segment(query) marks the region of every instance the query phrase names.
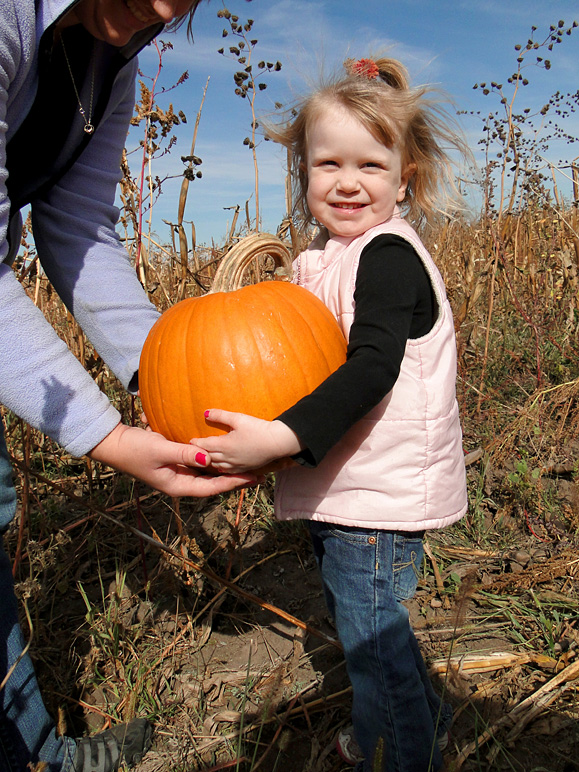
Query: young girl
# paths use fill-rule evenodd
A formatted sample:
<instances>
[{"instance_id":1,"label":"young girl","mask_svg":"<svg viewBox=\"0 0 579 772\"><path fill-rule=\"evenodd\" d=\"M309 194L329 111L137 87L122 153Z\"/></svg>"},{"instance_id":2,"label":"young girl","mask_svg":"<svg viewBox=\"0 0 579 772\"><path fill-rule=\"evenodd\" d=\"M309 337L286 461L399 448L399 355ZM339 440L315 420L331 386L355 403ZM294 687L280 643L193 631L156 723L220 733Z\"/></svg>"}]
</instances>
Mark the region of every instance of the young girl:
<instances>
[{"instance_id":1,"label":"young girl","mask_svg":"<svg viewBox=\"0 0 579 772\"><path fill-rule=\"evenodd\" d=\"M450 164L443 145L462 149L461 140L445 125L443 113L425 88L410 89L405 69L394 59L346 61L347 75L323 86L303 101L290 123L269 133L290 149L297 201L304 228L317 220L320 235L294 262L294 280L320 297L336 316L349 342L347 362L318 388L272 422L215 409L206 411L207 419L230 427L230 434L193 441L210 453L211 463L221 471L241 472L290 455L300 464L277 474L275 512L279 519L308 518L329 609L335 620L353 689L352 729L341 732L337 742L342 758L366 772L372 770L377 747L381 745L382 769L391 772L426 772L440 769L452 712L433 691L403 602L413 596L423 555L423 531L452 524L465 514L467 502L461 432L455 392L456 354L452 315L439 271L412 226L401 216L399 204L414 221L433 215L437 191L450 181Z\"/></svg>"}]
</instances>

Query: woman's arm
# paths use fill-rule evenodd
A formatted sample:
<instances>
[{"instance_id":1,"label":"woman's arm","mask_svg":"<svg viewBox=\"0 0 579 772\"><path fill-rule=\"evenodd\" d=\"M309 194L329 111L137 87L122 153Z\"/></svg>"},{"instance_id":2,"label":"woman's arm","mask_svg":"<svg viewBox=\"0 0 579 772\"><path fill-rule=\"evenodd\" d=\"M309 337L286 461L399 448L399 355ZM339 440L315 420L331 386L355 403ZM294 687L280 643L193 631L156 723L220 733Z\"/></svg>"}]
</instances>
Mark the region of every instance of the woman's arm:
<instances>
[{"instance_id":1,"label":"woman's arm","mask_svg":"<svg viewBox=\"0 0 579 772\"><path fill-rule=\"evenodd\" d=\"M138 369L141 349L148 332L159 316L142 288L125 246L121 243L116 229L119 215L115 202L121 173L121 158L134 105L134 83L137 62L130 62L117 76L105 115L81 156L63 178L42 198L32 203L33 226L40 259L49 279L99 354L126 388Z\"/></svg>"},{"instance_id":2,"label":"woman's arm","mask_svg":"<svg viewBox=\"0 0 579 772\"><path fill-rule=\"evenodd\" d=\"M139 428L122 426L119 414L30 299L10 267L0 263L0 402L31 424L50 435L74 455L89 453L93 458L128 473L173 496L207 496L255 482L255 476L202 477L199 467L205 467L203 454L189 445L179 445ZM141 344L158 315L140 287L126 253L115 234L115 225L118 213L113 204L119 173L120 156L132 107L134 70L130 67L118 83L118 97L88 148L77 164L43 200L34 202L35 241L54 286L97 340L99 353L103 352L127 386L137 367ZM0 258L7 254L7 228L10 205L6 189L6 146L8 87L16 70L20 42L7 21L0 33ZM103 153L103 144L116 147L116 151Z\"/></svg>"}]
</instances>

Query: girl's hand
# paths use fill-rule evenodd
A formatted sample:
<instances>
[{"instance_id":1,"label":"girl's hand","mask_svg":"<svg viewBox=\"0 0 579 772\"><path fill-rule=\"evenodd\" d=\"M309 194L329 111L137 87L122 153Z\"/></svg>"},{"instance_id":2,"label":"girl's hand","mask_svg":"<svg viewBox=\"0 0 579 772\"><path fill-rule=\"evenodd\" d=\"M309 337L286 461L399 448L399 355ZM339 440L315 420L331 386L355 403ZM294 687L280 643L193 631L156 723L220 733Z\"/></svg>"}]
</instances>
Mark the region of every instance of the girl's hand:
<instances>
[{"instance_id":1,"label":"girl's hand","mask_svg":"<svg viewBox=\"0 0 579 772\"><path fill-rule=\"evenodd\" d=\"M216 409L211 409L204 414L208 422L220 424L229 429L229 433L223 435L192 439L191 443L209 452L213 467L221 472L238 473L259 469L267 465L274 460L293 455L303 449L297 435L280 420L268 421L243 414Z\"/></svg>"},{"instance_id":2,"label":"girl's hand","mask_svg":"<svg viewBox=\"0 0 579 772\"><path fill-rule=\"evenodd\" d=\"M195 497L211 496L237 488L254 484L258 481L255 475L223 476L204 475L203 470L211 463L211 459L203 449L190 445L171 442L157 433L137 427L130 427L119 423L116 428L95 447L88 455L93 459L104 463L143 481L152 487L174 497L190 496Z\"/></svg>"}]
</instances>

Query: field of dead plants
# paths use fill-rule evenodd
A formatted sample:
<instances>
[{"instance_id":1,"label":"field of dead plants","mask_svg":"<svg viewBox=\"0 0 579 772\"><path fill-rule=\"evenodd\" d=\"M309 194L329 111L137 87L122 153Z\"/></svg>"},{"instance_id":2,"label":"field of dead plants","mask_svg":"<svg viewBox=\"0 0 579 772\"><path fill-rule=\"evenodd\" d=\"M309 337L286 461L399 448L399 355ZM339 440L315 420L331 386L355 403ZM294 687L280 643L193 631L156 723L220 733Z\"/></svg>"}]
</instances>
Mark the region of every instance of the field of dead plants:
<instances>
[{"instance_id":1,"label":"field of dead plants","mask_svg":"<svg viewBox=\"0 0 579 772\"><path fill-rule=\"evenodd\" d=\"M154 747L138 769L145 772L232 770L274 772L337 772L344 768L334 749L335 732L348 721L350 693L340 648L325 607L305 527L273 521L271 483L211 500L171 500L98 465L74 459L10 414L4 414L7 439L17 472L21 506L19 517L8 536L26 632L46 700L64 732L83 733L135 715L149 716L155 723ZM455 315L459 359L458 394L462 415L470 504L468 515L454 527L428 535L419 591L409 605L416 632L437 686L454 706L455 722L446 761L448 771L572 772L579 769L579 220L577 201L561 196L548 171L538 172L538 144L528 144L524 127L532 119L510 99L505 108L501 84L484 85L499 107L486 121L483 134L494 159L481 182L484 203L478 215L442 220L424 235L443 274ZM173 242L162 246L142 237L142 189L126 167L123 220L126 240L144 285L161 310L183 297L206 292L225 251L253 225L233 223L228 242L219 247L197 247L185 233L183 215L189 179L185 176ZM16 268L30 295L129 421L139 421L140 406L122 390L57 299L36 263L31 234L25 233L25 253ZM167 118L144 87L137 115L150 128ZM268 278L267 260L256 266L253 277ZM290 242L291 228L286 220L279 233ZM567 30L554 24L551 36ZM189 164L195 171L194 141Z\"/></svg>"}]
</instances>

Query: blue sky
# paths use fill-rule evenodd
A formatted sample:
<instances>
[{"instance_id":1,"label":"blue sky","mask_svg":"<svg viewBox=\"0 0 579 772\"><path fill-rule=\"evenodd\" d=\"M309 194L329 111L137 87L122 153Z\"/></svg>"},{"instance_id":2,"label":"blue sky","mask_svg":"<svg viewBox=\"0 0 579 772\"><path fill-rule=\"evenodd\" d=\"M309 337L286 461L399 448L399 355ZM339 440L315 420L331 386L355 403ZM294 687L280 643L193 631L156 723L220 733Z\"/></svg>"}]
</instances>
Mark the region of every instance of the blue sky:
<instances>
[{"instance_id":1,"label":"blue sky","mask_svg":"<svg viewBox=\"0 0 579 772\"><path fill-rule=\"evenodd\" d=\"M526 44L534 24L537 28L535 39L542 42L551 25L563 19L568 27L579 15L576 0L434 0L347 0L230 0L226 7L243 22L251 17L254 21L251 37L258 40L254 61L282 62L282 70L266 76L267 89L258 93L256 104L258 114L271 114L275 102L286 104L307 90L323 71L333 72L348 56L357 58L380 51L400 59L409 70L413 84L433 83L451 95L457 110L490 112L498 107L498 100L472 88L475 83L496 81L505 85L516 67L515 43ZM232 217L229 208L239 204L244 209L247 198L253 211L254 172L251 152L242 142L250 131L251 115L248 103L234 94L233 74L239 69L235 61L216 53L235 41L221 36L228 24L216 14L224 5L218 0L201 4L194 21L194 45L188 42L184 31L160 36L175 47L165 54L160 84L168 87L187 69L190 79L169 94L158 98L163 108L170 102L186 113L189 122L177 128L177 143L169 154L153 163L153 173L161 177L182 172L181 155L189 155L195 120L207 79L209 83L199 125L195 153L202 159L203 177L190 184L185 219L194 221L199 243L221 245ZM552 62L549 72L531 66L526 72L530 84L518 96L519 109L541 107L555 91L576 92L579 87L579 28L544 56ZM257 148L260 179L261 229L274 231L284 217L285 154L271 142L261 142ZM169 242L169 230L162 220L176 221L181 179L166 183L153 211L153 226L161 243ZM460 119L473 152L481 135L481 118L466 116ZM570 161L579 154L579 144L553 146L551 161ZM141 55L140 64L145 75L156 73L157 54L151 47ZM579 118L574 114L564 124L569 132L579 136ZM134 153L129 158L134 175L138 172L139 157ZM135 147L140 135L132 131L127 147ZM569 190L561 175L558 185Z\"/></svg>"}]
</instances>

